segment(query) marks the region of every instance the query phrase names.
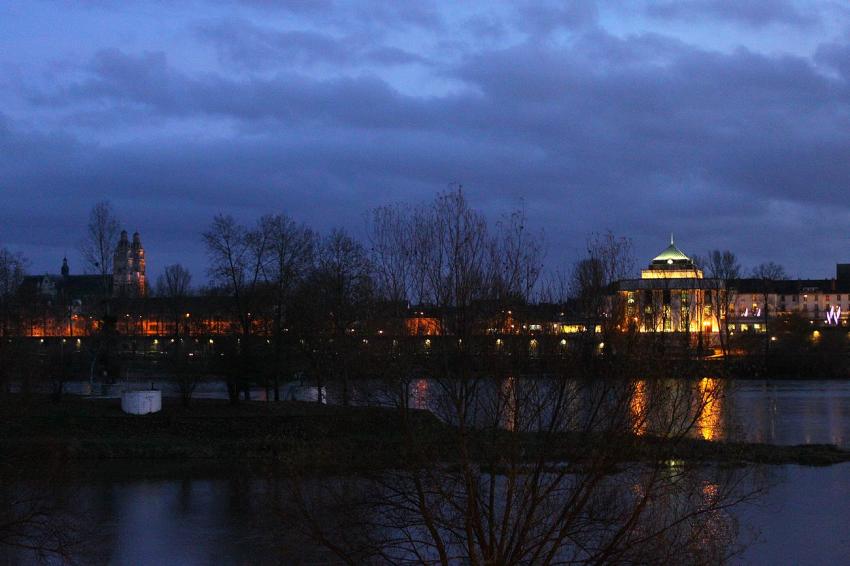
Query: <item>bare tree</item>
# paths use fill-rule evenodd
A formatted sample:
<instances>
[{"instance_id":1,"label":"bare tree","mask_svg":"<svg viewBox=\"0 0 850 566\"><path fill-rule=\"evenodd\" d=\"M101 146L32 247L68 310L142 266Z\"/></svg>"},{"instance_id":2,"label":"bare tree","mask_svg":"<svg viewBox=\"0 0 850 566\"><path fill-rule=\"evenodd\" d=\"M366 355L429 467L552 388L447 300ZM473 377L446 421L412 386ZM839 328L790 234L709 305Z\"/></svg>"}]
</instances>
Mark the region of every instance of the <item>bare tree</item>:
<instances>
[{"instance_id":1,"label":"bare tree","mask_svg":"<svg viewBox=\"0 0 850 566\"><path fill-rule=\"evenodd\" d=\"M274 365L272 370L274 393L274 400L279 401L280 375L285 369L285 343L288 336L289 313L295 290L309 274L313 267L316 243L316 237L312 230L304 225L300 225L286 215L279 214L262 217L261 222L264 232L268 234L268 252L263 268L265 280L270 284L273 293L272 302L272 333L274 341Z\"/></svg>"},{"instance_id":2,"label":"bare tree","mask_svg":"<svg viewBox=\"0 0 850 566\"><path fill-rule=\"evenodd\" d=\"M203 235L209 259L209 274L213 282L227 293L232 316L238 321L237 348L240 363L236 364L228 359L228 389L231 402L237 403L240 385L245 386L244 393L247 399L249 391L244 376L250 374L254 365L253 325L259 304L259 291L264 266L267 261L269 233L267 228L261 221L254 230L238 224L232 216L217 215L208 230Z\"/></svg>"},{"instance_id":3,"label":"bare tree","mask_svg":"<svg viewBox=\"0 0 850 566\"><path fill-rule=\"evenodd\" d=\"M343 559L352 562L470 564L646 563L652 560L717 563L727 556L729 537L703 533L734 533L734 520L724 510L749 494L738 489L743 471L681 465L671 460L687 439L706 430L722 396L722 381L635 380L638 363L659 366L668 362L664 356L640 360L625 353L621 362L599 365L591 380L576 371L584 361L576 358L549 377L493 376L474 332L492 315L479 301L498 295L504 280L497 273L533 273L537 264L532 253L518 269L505 269L492 255L494 240L483 217L470 207L459 190L440 195L433 206L424 208L412 218L426 245L417 250L416 270L424 271L427 295L445 323L422 359L428 408L440 418L437 423L412 410L403 390L394 401L400 416L403 460L397 469L380 471L360 479L356 490L347 482L328 480L317 493L318 498L300 506L311 535ZM627 241L608 235L593 241L576 277L586 305L613 338L617 323L608 321L610 285L632 271L631 248ZM335 509L333 526L317 519L316 508ZM669 376L689 376L693 368L667 365ZM520 285L517 300L526 300L532 286ZM515 241L501 249L514 249Z\"/></svg>"},{"instance_id":4,"label":"bare tree","mask_svg":"<svg viewBox=\"0 0 850 566\"><path fill-rule=\"evenodd\" d=\"M169 265L164 268L163 272L157 279L156 292L158 297L188 297L191 293L191 284L192 276L188 269L178 263Z\"/></svg>"},{"instance_id":5,"label":"bare tree","mask_svg":"<svg viewBox=\"0 0 850 566\"><path fill-rule=\"evenodd\" d=\"M51 463L48 479L42 479L33 486L32 476L26 476L21 462L13 459L4 461L0 468L0 477L3 481L0 487L0 555L11 563L60 564L75 564L85 541L91 537L62 508L63 498L67 499L67 494L61 493L65 488L64 483L67 479L59 469L59 465ZM40 474L47 473L41 468Z\"/></svg>"},{"instance_id":6,"label":"bare tree","mask_svg":"<svg viewBox=\"0 0 850 566\"><path fill-rule=\"evenodd\" d=\"M184 338L174 338L165 347L165 361L171 373L171 378L178 388L182 405L185 407L189 406L197 386L210 371L210 365L209 361L214 354L208 357L194 355L187 346Z\"/></svg>"},{"instance_id":7,"label":"bare tree","mask_svg":"<svg viewBox=\"0 0 850 566\"><path fill-rule=\"evenodd\" d=\"M172 338L165 347L166 356L165 360L173 381L177 384L183 405L188 406L195 390L204 373L203 363L192 356L185 346L184 339L190 335L189 320L185 315L189 298L194 293L191 286L192 276L188 269L178 263L166 266L157 279L156 293L170 314L173 327Z\"/></svg>"},{"instance_id":8,"label":"bare tree","mask_svg":"<svg viewBox=\"0 0 850 566\"><path fill-rule=\"evenodd\" d=\"M735 281L741 277L741 267L734 253L728 250L712 250L707 254L706 267L709 277L714 280L709 291L711 299L712 314L717 323L719 340L724 358L728 355L728 346L730 306L735 300L735 292L734 287Z\"/></svg>"},{"instance_id":9,"label":"bare tree","mask_svg":"<svg viewBox=\"0 0 850 566\"><path fill-rule=\"evenodd\" d=\"M343 230L335 229L323 239L319 248L316 269L309 284L315 289L316 306L324 318L324 324L333 352L326 367L335 379L343 384L343 404L349 404L349 379L352 368L350 357L359 339L350 335L355 323L366 315L374 294L374 287L371 277L372 270L364 247Z\"/></svg>"},{"instance_id":10,"label":"bare tree","mask_svg":"<svg viewBox=\"0 0 850 566\"><path fill-rule=\"evenodd\" d=\"M597 343L613 345L614 338L620 336L620 325L627 321L626 308L622 296L618 293L612 293L612 286L617 282L627 278L633 273L635 264L631 240L616 236L609 231L605 233L591 235L587 242L587 256L576 263L572 278L572 295L576 302L578 313L584 321L583 348L585 357L592 353ZM597 329L602 333L597 336Z\"/></svg>"},{"instance_id":11,"label":"bare tree","mask_svg":"<svg viewBox=\"0 0 850 566\"><path fill-rule=\"evenodd\" d=\"M367 230L370 246L370 256L374 272L376 291L383 299L395 304L402 304L409 301L414 291L414 272L417 253L415 246L415 230L410 209L400 204L379 207L371 211L367 218Z\"/></svg>"},{"instance_id":12,"label":"bare tree","mask_svg":"<svg viewBox=\"0 0 850 566\"><path fill-rule=\"evenodd\" d=\"M632 244L630 239L623 237L618 237L609 231L601 234L592 234L587 241L587 257L578 262L574 271L573 280L573 295L585 303L585 310L598 320L604 311L608 288L612 283L627 278L633 274L635 263Z\"/></svg>"},{"instance_id":13,"label":"bare tree","mask_svg":"<svg viewBox=\"0 0 850 566\"><path fill-rule=\"evenodd\" d=\"M19 335L22 311L22 304L19 290L26 272L27 261L22 254L13 252L4 247L0 247L0 339L0 384L5 386L8 381L10 371L16 362L15 345L11 343L11 337Z\"/></svg>"},{"instance_id":14,"label":"bare tree","mask_svg":"<svg viewBox=\"0 0 850 566\"><path fill-rule=\"evenodd\" d=\"M419 236L416 249L417 268L422 274L424 301L433 305L439 313L442 330L462 340L470 338L476 322L472 312L476 302L492 297L492 239L489 234L485 217L470 206L462 190L458 188L439 194L430 206L421 208L414 222L415 230Z\"/></svg>"},{"instance_id":15,"label":"bare tree","mask_svg":"<svg viewBox=\"0 0 850 566\"><path fill-rule=\"evenodd\" d=\"M80 243L80 250L86 266L87 271L93 272L101 275L105 284L108 276L113 272L113 256L117 243L120 230L119 224L113 208L109 201L103 200L94 205L90 212L84 240Z\"/></svg>"},{"instance_id":16,"label":"bare tree","mask_svg":"<svg viewBox=\"0 0 850 566\"><path fill-rule=\"evenodd\" d=\"M541 275L545 253L545 240L543 232L532 233L528 226L528 220L525 210L521 208L506 215L496 224L492 258L491 259L496 291L507 302L527 302L532 299Z\"/></svg>"},{"instance_id":17,"label":"bare tree","mask_svg":"<svg viewBox=\"0 0 850 566\"><path fill-rule=\"evenodd\" d=\"M174 327L173 335L177 337L181 334L180 330L181 324L185 325L184 313L186 309L187 298L192 294L191 282L192 278L190 271L178 263L166 266L157 279L156 288L157 296L166 301L169 309ZM188 334L188 328L185 333Z\"/></svg>"},{"instance_id":18,"label":"bare tree","mask_svg":"<svg viewBox=\"0 0 850 566\"><path fill-rule=\"evenodd\" d=\"M545 303L557 304L564 306L569 302L572 297L572 271L568 268L558 267L551 270L547 270L543 275L543 281L541 295L541 301Z\"/></svg>"},{"instance_id":19,"label":"bare tree","mask_svg":"<svg viewBox=\"0 0 850 566\"><path fill-rule=\"evenodd\" d=\"M774 287L774 281L787 279L786 272L782 266L771 261L765 263L761 263L753 269L752 276L758 279L763 301L762 317L764 322L764 361L766 365L769 362L770 356L770 318L769 297Z\"/></svg>"},{"instance_id":20,"label":"bare tree","mask_svg":"<svg viewBox=\"0 0 850 566\"><path fill-rule=\"evenodd\" d=\"M18 291L26 273L27 260L22 254L13 252L3 246L0 250L0 336L4 337L9 336L11 329L17 325L18 303Z\"/></svg>"}]
</instances>

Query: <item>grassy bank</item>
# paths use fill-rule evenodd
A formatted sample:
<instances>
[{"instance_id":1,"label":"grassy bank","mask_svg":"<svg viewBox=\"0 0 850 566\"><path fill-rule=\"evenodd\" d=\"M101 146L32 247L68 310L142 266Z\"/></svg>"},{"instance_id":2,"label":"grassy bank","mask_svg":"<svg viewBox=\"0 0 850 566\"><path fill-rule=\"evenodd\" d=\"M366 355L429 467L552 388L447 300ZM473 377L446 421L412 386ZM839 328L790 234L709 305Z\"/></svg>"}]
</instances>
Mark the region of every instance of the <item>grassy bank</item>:
<instances>
[{"instance_id":1,"label":"grassy bank","mask_svg":"<svg viewBox=\"0 0 850 566\"><path fill-rule=\"evenodd\" d=\"M136 459L145 460L204 460L224 463L265 462L291 463L316 468L356 468L389 466L399 461L403 442L397 413L389 409L330 406L304 402L243 402L235 406L221 400L196 400L187 408L174 401L165 399L162 412L141 416L123 414L118 399L67 398L58 403L45 398L17 399L13 397L1 401L3 416L0 426L0 450L15 458L36 461L46 457L74 460ZM418 428L438 436L445 427L427 411L412 413Z\"/></svg>"},{"instance_id":2,"label":"grassy bank","mask_svg":"<svg viewBox=\"0 0 850 566\"><path fill-rule=\"evenodd\" d=\"M0 401L0 448L5 459L31 463L48 460L75 463L123 460L208 466L291 465L316 471L358 471L401 466L405 461L407 443L399 413L393 409L331 406L302 402L243 402L236 406L217 400L197 400L188 408L166 399L161 413L142 416L125 415L116 399L67 398L58 404L42 397L26 398L10 396ZM850 452L828 445L774 446L761 444L708 442L697 438L673 444L656 438L627 435L602 439L563 436L543 438L529 433L518 437L503 431L495 442L507 445L518 438L529 457L544 445L555 459L576 461L586 455L596 442L617 442L619 457L624 460L655 458L703 462L826 465L850 460ZM430 452L447 461L452 460L454 431L427 411L411 411L410 416L417 445L428 447ZM487 435L486 442L493 441L493 435Z\"/></svg>"}]
</instances>

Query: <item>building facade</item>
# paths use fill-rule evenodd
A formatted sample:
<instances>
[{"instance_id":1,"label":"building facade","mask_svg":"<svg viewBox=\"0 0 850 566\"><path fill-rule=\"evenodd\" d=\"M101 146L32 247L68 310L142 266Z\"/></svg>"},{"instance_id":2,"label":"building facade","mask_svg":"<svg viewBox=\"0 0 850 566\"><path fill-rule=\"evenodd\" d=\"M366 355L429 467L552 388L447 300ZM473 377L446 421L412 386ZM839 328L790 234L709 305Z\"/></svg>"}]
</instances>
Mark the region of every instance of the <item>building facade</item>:
<instances>
[{"instance_id":1,"label":"building facade","mask_svg":"<svg viewBox=\"0 0 850 566\"><path fill-rule=\"evenodd\" d=\"M713 303L716 299L717 291L723 284L717 280L704 278L703 271L683 252L675 244L672 237L669 246L651 260L646 269L641 270L640 278L617 281L612 307L622 321L621 328L644 332L670 332L709 333L718 331L719 326Z\"/></svg>"},{"instance_id":2,"label":"building facade","mask_svg":"<svg viewBox=\"0 0 850 566\"><path fill-rule=\"evenodd\" d=\"M122 231L114 254L112 286L113 296L124 297L144 297L147 293L147 287L145 257L145 252L142 246L139 233L135 232L131 243L128 239L127 231Z\"/></svg>"},{"instance_id":3,"label":"building facade","mask_svg":"<svg viewBox=\"0 0 850 566\"><path fill-rule=\"evenodd\" d=\"M814 327L841 327L850 325L850 264L837 264L835 279L794 279L768 280L745 278L726 281L704 277L703 271L683 252L677 247L671 238L670 245L651 261L639 279L621 280L616 285L612 310L619 310L623 329L632 328L640 332L684 332L708 334L723 332L767 332L770 322L785 317L799 317Z\"/></svg>"},{"instance_id":4,"label":"building facade","mask_svg":"<svg viewBox=\"0 0 850 566\"><path fill-rule=\"evenodd\" d=\"M829 327L848 326L848 312L850 312L850 275L843 264L838 264L835 279L806 279L765 281L757 279L741 279L730 285L729 330L740 332L765 332L769 321L778 318L795 316L807 321L812 327Z\"/></svg>"},{"instance_id":5,"label":"building facade","mask_svg":"<svg viewBox=\"0 0 850 566\"><path fill-rule=\"evenodd\" d=\"M72 274L67 258L63 258L59 274L47 274L24 277L19 294L24 298L28 313L25 333L32 336L83 335L91 331L97 324L92 312L99 312L99 305L110 299L137 299L146 297L148 293L146 274L145 252L137 231L130 242L126 231L122 231L113 256L113 273L105 276L94 274Z\"/></svg>"}]
</instances>

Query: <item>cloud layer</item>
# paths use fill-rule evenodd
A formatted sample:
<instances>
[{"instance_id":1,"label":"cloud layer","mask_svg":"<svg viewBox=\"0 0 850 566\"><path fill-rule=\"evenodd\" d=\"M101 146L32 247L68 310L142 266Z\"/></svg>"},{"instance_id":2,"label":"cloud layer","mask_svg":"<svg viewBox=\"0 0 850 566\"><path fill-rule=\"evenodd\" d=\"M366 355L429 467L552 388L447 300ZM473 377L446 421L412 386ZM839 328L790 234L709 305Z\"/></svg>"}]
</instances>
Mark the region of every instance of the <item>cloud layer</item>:
<instances>
[{"instance_id":1,"label":"cloud layer","mask_svg":"<svg viewBox=\"0 0 850 566\"><path fill-rule=\"evenodd\" d=\"M202 278L204 259L199 235L214 214L226 210L247 221L268 211L282 211L324 230L339 224L359 233L366 209L389 201L423 201L452 183L461 182L475 204L494 217L524 202L533 223L546 230L552 268L576 259L589 232L608 229L634 238L640 263L663 247L670 230L692 254L718 247L736 250L747 265L773 259L800 276L828 276L837 261L850 261L847 238L838 227L848 220L847 187L850 176L850 40L845 9L832 3L695 1L668 3L592 4L490 4L363 2L198 2L175 9L163 3L70 5L41 4L28 11L0 5L0 75L0 189L0 243L28 253L35 271L56 270L65 252L74 260L87 209L98 199L110 198L128 229L141 231L153 271L180 260Z\"/></svg>"}]
</instances>

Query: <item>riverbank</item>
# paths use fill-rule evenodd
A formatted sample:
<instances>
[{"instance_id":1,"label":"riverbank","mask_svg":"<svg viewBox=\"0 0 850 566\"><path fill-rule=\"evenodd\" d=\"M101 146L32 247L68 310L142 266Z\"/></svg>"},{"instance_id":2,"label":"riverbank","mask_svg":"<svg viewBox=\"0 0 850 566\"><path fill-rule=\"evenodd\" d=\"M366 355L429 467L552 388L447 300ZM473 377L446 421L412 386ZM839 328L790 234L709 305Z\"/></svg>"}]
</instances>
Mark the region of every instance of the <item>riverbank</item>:
<instances>
[{"instance_id":1,"label":"riverbank","mask_svg":"<svg viewBox=\"0 0 850 566\"><path fill-rule=\"evenodd\" d=\"M13 395L1 401L0 450L20 461L58 459L70 461L123 459L168 462L199 461L206 464L282 463L321 469L356 469L390 466L399 461L403 441L398 414L390 409L367 407L346 407L298 401L270 402L244 401L234 406L223 400L199 399L186 408L176 400L165 398L161 412L140 416L122 413L119 399L67 397L58 403L39 396L26 399ZM436 438L446 427L428 411L410 411L410 417L420 431L432 431Z\"/></svg>"},{"instance_id":2,"label":"riverbank","mask_svg":"<svg viewBox=\"0 0 850 566\"><path fill-rule=\"evenodd\" d=\"M398 411L389 408L325 405L309 402L243 402L235 406L221 400L199 399L187 408L172 400L165 400L162 412L138 417L122 413L119 400L69 397L57 403L40 396L27 398L12 395L0 400L0 449L8 460L30 463L49 461L85 466L92 462L133 461L153 464L140 467L155 471L160 464L207 469L234 466L292 466L318 472L356 472L397 467L407 463L411 440L404 430L414 430L416 449L424 449L448 462L452 460L455 431L426 410L409 410L407 427ZM573 461L583 458L596 442L617 443L617 457L624 461L661 458L691 463L827 465L850 461L850 452L827 444L780 446L756 443L724 443L692 438L673 443L661 439L626 434L598 439L565 435L544 438L527 433L517 436L504 430L495 441L506 445L519 440L528 456L544 449L552 460ZM490 434L480 444L494 442Z\"/></svg>"}]
</instances>

